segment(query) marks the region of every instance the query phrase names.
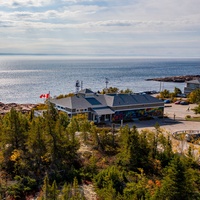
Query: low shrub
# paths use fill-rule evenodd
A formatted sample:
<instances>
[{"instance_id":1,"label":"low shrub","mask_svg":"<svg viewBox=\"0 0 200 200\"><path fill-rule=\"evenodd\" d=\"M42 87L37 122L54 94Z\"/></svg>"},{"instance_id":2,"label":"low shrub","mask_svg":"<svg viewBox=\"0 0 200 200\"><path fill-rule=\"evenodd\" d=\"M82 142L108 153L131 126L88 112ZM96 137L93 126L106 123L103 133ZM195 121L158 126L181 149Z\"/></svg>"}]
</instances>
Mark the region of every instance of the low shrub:
<instances>
[{"instance_id":1,"label":"low shrub","mask_svg":"<svg viewBox=\"0 0 200 200\"><path fill-rule=\"evenodd\" d=\"M191 118L191 115L186 115L186 119L189 118Z\"/></svg>"}]
</instances>

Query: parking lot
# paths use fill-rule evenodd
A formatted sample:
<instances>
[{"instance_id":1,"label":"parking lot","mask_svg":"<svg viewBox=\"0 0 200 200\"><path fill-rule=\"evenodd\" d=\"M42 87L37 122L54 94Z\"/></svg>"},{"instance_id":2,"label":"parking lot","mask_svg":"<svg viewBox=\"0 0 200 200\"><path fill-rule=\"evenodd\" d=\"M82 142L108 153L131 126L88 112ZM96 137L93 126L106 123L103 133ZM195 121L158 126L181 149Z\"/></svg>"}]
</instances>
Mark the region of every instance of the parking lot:
<instances>
[{"instance_id":1,"label":"parking lot","mask_svg":"<svg viewBox=\"0 0 200 200\"><path fill-rule=\"evenodd\" d=\"M155 124L157 123L164 129L170 133L172 133L176 131L185 130L200 130L200 122L190 121L186 121L185 118L188 115L192 116L190 117L199 116L200 118L200 115L196 115L192 109L193 108L198 105L195 104L183 105L171 103L172 104L166 104L166 106L164 110L164 114L166 117L162 119L156 119L144 121L137 121L128 123L129 127L135 126L140 130L145 128L150 129L154 129Z\"/></svg>"}]
</instances>

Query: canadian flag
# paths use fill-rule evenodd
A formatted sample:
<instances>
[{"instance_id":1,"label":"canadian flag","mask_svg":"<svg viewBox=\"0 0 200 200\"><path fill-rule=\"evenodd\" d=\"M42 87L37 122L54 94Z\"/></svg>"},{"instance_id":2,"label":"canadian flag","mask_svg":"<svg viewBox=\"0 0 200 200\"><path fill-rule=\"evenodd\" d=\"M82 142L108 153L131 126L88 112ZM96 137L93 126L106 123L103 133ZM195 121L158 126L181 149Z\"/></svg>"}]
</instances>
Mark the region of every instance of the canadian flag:
<instances>
[{"instance_id":1,"label":"canadian flag","mask_svg":"<svg viewBox=\"0 0 200 200\"><path fill-rule=\"evenodd\" d=\"M45 99L49 98L50 94L48 93L46 94L42 94L41 93L40 98L47 98Z\"/></svg>"}]
</instances>

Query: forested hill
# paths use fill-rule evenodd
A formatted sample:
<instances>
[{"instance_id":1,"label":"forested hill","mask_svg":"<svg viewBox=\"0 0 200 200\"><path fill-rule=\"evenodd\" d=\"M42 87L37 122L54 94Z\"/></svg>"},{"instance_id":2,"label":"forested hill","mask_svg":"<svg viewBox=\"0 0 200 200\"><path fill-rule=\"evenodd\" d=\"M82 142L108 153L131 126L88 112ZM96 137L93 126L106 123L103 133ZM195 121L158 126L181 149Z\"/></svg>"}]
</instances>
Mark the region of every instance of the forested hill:
<instances>
[{"instance_id":1,"label":"forested hill","mask_svg":"<svg viewBox=\"0 0 200 200\"><path fill-rule=\"evenodd\" d=\"M81 188L82 184L93 184L99 200L122 200L147 199L151 200L156 199L167 200L178 199L182 200L187 199L200 199L200 177L199 164L194 160L191 147L186 155L180 155L173 152L170 136L165 136L157 123L154 131L144 130L139 133L136 127L130 129L127 125L117 131L114 126L110 128L99 128L93 123L88 121L86 115L78 115L70 120L67 115L54 109L50 104L47 110L43 117L33 117L33 111L23 114L13 108L6 114L0 118L0 173L1 177L0 188L0 199L15 199L24 200L36 196L40 199L44 199L48 200L55 199L61 200L68 199L85 199L84 191ZM80 146L84 144L90 151L80 151Z\"/></svg>"}]
</instances>

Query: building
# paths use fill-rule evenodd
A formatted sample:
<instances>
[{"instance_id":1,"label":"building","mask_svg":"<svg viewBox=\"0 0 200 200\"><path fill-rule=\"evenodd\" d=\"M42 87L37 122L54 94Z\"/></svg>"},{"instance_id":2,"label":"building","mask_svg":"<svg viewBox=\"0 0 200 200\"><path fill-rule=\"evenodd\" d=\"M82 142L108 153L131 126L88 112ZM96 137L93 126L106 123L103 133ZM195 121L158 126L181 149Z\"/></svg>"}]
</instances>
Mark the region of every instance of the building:
<instances>
[{"instance_id":1,"label":"building","mask_svg":"<svg viewBox=\"0 0 200 200\"><path fill-rule=\"evenodd\" d=\"M187 81L186 83L186 87L184 87L184 94L186 94L186 95L190 93L196 89L199 89L200 87L200 79L194 79L196 80Z\"/></svg>"},{"instance_id":2,"label":"building","mask_svg":"<svg viewBox=\"0 0 200 200\"><path fill-rule=\"evenodd\" d=\"M83 89L73 96L65 98L59 99L50 99L50 102L54 104L57 109L66 112L71 117L80 113L87 113L88 119L97 123L104 122L118 122L122 120L125 121L132 121L136 119L155 118L163 116L164 108L164 102L158 99L147 94L103 94L95 93L88 89Z\"/></svg>"}]
</instances>

